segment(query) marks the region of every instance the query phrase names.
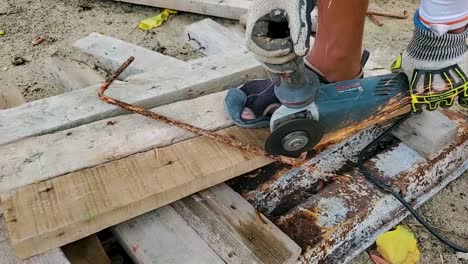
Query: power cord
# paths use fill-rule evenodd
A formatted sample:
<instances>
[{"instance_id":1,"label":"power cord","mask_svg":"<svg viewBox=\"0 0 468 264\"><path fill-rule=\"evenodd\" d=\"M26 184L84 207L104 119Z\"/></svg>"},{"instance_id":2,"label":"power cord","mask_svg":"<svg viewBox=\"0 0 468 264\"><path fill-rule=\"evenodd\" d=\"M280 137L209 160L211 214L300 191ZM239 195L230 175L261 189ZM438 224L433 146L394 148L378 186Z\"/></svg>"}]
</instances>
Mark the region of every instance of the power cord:
<instances>
[{"instance_id":1,"label":"power cord","mask_svg":"<svg viewBox=\"0 0 468 264\"><path fill-rule=\"evenodd\" d=\"M380 179L372 175L363 163L370 158L370 151L376 146L389 134L398 127L412 115L411 111L402 117L394 124L368 145L362 150L358 156L358 161L357 163L358 167L367 180L385 192L389 193L399 201L417 220L421 224L434 236L449 247L457 252L468 253L468 249L462 247L453 243L440 235L430 224L426 222L404 198L389 185L384 182Z\"/></svg>"}]
</instances>

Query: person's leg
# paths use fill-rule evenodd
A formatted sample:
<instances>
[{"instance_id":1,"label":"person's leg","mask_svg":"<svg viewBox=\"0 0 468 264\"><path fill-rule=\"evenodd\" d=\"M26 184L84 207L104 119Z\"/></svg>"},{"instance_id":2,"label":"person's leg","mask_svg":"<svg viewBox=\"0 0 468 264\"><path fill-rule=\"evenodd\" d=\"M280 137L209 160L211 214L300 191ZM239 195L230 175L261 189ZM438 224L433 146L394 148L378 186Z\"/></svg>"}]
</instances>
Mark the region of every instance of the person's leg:
<instances>
[{"instance_id":1,"label":"person's leg","mask_svg":"<svg viewBox=\"0 0 468 264\"><path fill-rule=\"evenodd\" d=\"M306 58L306 62L310 63L324 78L331 82L347 80L355 78L360 74L361 70L360 62L362 50L362 43L365 19L368 5L368 0L318 0L318 26L314 44L309 54Z\"/></svg>"},{"instance_id":2,"label":"person's leg","mask_svg":"<svg viewBox=\"0 0 468 264\"><path fill-rule=\"evenodd\" d=\"M406 74L410 80L411 88L415 96L437 94L452 89L460 89L464 86L468 85L468 47L466 43L468 32L466 29L468 22L468 1L464 0L447 0L443 1L433 0L422 0L420 8L415 13L414 17L415 29L413 37L406 49L403 52L402 57L398 59L394 65L395 69L401 68ZM461 93L460 103L465 104L468 108L468 101L466 95Z\"/></svg>"}]
</instances>

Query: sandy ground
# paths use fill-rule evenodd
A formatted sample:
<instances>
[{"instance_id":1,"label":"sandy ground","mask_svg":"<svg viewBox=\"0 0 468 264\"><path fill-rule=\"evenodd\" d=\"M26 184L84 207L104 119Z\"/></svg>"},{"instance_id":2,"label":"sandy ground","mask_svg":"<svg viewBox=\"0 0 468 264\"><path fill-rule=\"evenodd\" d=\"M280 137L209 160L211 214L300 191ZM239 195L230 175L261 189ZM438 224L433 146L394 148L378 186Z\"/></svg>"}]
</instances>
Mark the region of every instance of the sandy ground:
<instances>
[{"instance_id":1,"label":"sandy ground","mask_svg":"<svg viewBox=\"0 0 468 264\"><path fill-rule=\"evenodd\" d=\"M54 87L44 73L43 67L44 59L53 56L78 61L87 61L86 57L72 47L72 43L92 32L97 32L108 35L184 60L196 58L200 55L182 41L183 26L205 18L199 15L183 13L176 15L160 28L144 32L137 28L137 22L158 13L158 8L137 6L108 0L34 0L0 0L0 27L6 34L0 37L0 87L14 87L20 90L28 101L35 100L64 92ZM429 202L419 211L428 218L431 223L444 230L443 234L449 235L453 239L468 246L468 230L467 226L468 212L468 173L458 179ZM373 60L387 67L408 42L412 32L412 19L402 20L379 18L385 25L379 28L367 20L364 47L371 51ZM468 263L468 261L457 260L455 255L442 246L411 218L404 222L410 224L418 239L422 256L422 263ZM418 6L418 1L404 0L375 0L370 4L373 10L401 13L405 10L412 12ZM361 254L353 263L371 263L367 254ZM41 36L45 39L41 44L33 46L31 42L36 36ZM225 25L234 24L234 21L215 19ZM12 65L16 61L23 65Z\"/></svg>"}]
</instances>

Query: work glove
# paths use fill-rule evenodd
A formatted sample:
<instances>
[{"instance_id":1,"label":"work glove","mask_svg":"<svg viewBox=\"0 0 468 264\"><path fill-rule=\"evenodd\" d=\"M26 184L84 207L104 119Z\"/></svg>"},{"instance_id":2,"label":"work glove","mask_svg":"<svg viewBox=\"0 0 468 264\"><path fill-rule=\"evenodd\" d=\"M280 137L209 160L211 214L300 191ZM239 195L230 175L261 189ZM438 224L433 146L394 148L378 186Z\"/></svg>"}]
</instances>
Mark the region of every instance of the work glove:
<instances>
[{"instance_id":1,"label":"work glove","mask_svg":"<svg viewBox=\"0 0 468 264\"><path fill-rule=\"evenodd\" d=\"M310 45L311 23L311 14L316 2L315 0L255 0L249 11L247 21L246 30L247 48L256 55L257 59L262 62L267 66L282 65L292 61L299 56L305 56L308 52Z\"/></svg>"}]
</instances>

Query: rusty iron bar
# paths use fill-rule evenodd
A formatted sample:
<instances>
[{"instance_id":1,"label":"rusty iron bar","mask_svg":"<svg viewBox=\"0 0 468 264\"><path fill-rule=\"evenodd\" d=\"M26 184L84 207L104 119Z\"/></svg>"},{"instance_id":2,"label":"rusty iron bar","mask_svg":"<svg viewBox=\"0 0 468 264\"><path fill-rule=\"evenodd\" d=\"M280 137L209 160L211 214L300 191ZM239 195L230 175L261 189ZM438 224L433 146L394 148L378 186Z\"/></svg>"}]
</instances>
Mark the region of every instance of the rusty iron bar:
<instances>
[{"instance_id":1,"label":"rusty iron bar","mask_svg":"<svg viewBox=\"0 0 468 264\"><path fill-rule=\"evenodd\" d=\"M301 157L297 159L281 156L270 155L263 150L255 146L238 141L230 137L209 131L162 115L145 109L104 95L105 92L111 85L134 60L134 57L129 57L100 87L98 93L99 99L107 103L118 106L124 109L153 119L188 131L200 136L204 136L219 142L259 156L263 156L282 163L297 167L305 163L306 159L306 152Z\"/></svg>"},{"instance_id":2,"label":"rusty iron bar","mask_svg":"<svg viewBox=\"0 0 468 264\"><path fill-rule=\"evenodd\" d=\"M383 23L378 20L376 16L372 14L367 14L367 17L376 25L380 27L384 26L383 25Z\"/></svg>"},{"instance_id":3,"label":"rusty iron bar","mask_svg":"<svg viewBox=\"0 0 468 264\"><path fill-rule=\"evenodd\" d=\"M372 11L367 11L367 15L380 16L392 18L401 19L405 19L409 18L409 15L407 11L404 11L404 14L402 15L395 14L382 12Z\"/></svg>"}]
</instances>

